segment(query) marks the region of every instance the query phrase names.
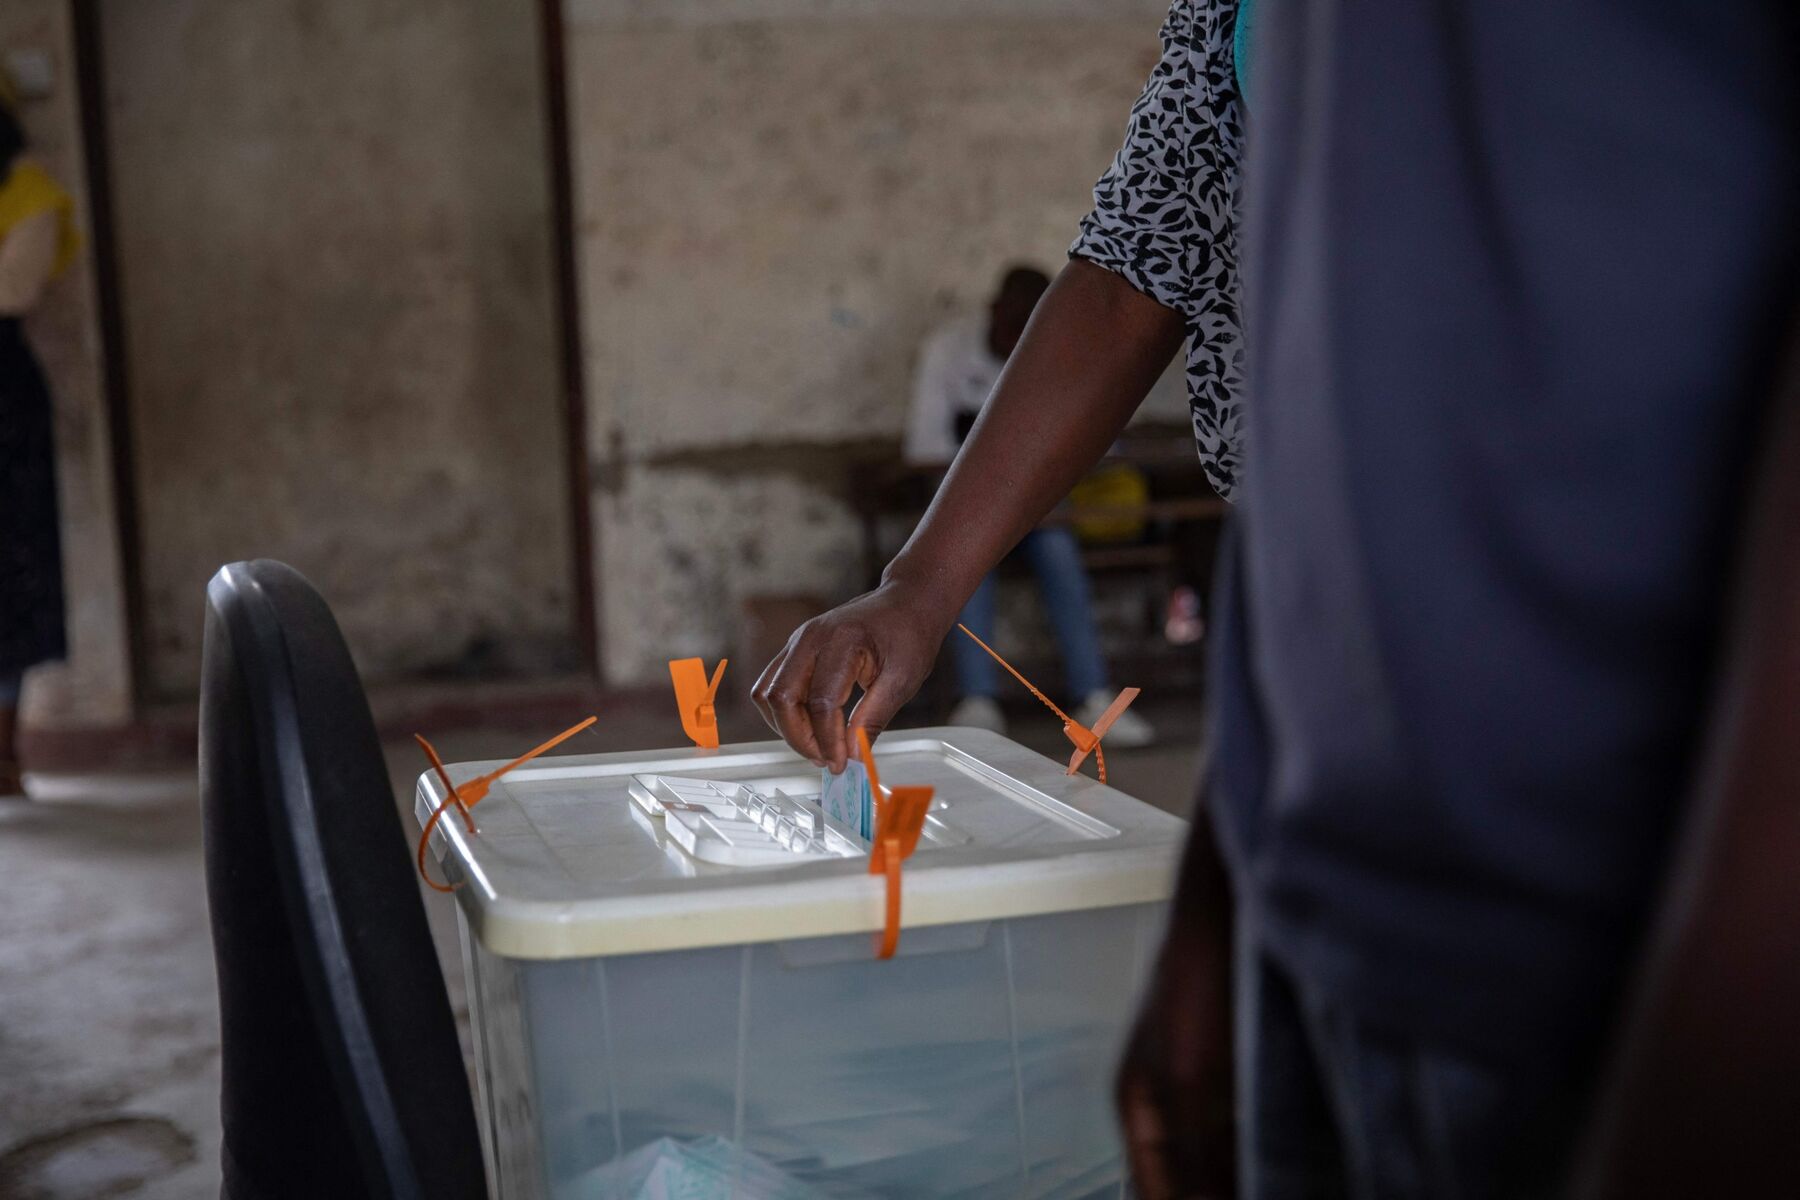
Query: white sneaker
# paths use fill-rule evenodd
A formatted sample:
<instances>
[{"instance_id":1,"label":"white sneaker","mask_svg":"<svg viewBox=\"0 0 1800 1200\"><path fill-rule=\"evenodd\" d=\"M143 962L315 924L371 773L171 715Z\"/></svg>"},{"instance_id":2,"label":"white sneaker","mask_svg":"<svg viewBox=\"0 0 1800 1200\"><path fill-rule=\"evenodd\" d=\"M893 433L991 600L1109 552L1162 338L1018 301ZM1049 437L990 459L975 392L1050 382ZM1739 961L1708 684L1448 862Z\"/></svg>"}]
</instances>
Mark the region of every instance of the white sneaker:
<instances>
[{"instance_id":1,"label":"white sneaker","mask_svg":"<svg viewBox=\"0 0 1800 1200\"><path fill-rule=\"evenodd\" d=\"M1131 709L1127 709L1115 721L1103 738L1103 746L1121 749L1135 749L1152 745L1157 736L1154 726ZM1073 715L1076 721L1091 729L1114 699L1113 695L1102 690L1090 693Z\"/></svg>"},{"instance_id":2,"label":"white sneaker","mask_svg":"<svg viewBox=\"0 0 1800 1200\"><path fill-rule=\"evenodd\" d=\"M1007 730L1007 723L1001 708L993 698L984 696L968 696L959 701L948 716L948 725L982 729L1004 735Z\"/></svg>"}]
</instances>

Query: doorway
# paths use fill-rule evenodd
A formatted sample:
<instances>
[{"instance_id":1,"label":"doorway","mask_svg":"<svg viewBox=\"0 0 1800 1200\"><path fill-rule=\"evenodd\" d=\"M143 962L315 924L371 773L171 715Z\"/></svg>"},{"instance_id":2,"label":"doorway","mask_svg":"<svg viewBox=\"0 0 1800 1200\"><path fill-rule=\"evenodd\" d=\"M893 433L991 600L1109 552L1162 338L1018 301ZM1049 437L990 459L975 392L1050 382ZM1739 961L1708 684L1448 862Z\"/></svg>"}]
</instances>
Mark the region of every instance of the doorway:
<instances>
[{"instance_id":1,"label":"doorway","mask_svg":"<svg viewBox=\"0 0 1800 1200\"><path fill-rule=\"evenodd\" d=\"M104 148L117 322L117 417L124 419L139 691L143 700L190 698L198 688L202 588L219 564L253 556L279 558L302 570L331 602L366 680L530 678L592 673L594 648L578 378L556 147L560 79L545 72L546 9L496 0L447 5L428 0L92 0L76 7L94 58L92 91Z\"/></svg>"}]
</instances>

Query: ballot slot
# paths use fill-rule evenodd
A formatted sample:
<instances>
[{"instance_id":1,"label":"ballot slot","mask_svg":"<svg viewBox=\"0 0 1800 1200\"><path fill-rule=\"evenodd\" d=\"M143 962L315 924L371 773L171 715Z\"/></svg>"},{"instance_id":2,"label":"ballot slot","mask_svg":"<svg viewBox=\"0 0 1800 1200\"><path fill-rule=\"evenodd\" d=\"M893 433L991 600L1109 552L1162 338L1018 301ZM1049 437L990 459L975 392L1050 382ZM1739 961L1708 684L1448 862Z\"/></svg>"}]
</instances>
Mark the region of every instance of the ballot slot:
<instances>
[{"instance_id":1,"label":"ballot slot","mask_svg":"<svg viewBox=\"0 0 1800 1200\"><path fill-rule=\"evenodd\" d=\"M868 838L821 807L819 794L796 795L765 783L644 773L631 776L628 792L631 802L644 816L661 821L669 839L696 860L719 865L749 868L797 865L802 862L867 856L870 846ZM941 806L927 816L920 848L968 845L972 839L945 816Z\"/></svg>"}]
</instances>

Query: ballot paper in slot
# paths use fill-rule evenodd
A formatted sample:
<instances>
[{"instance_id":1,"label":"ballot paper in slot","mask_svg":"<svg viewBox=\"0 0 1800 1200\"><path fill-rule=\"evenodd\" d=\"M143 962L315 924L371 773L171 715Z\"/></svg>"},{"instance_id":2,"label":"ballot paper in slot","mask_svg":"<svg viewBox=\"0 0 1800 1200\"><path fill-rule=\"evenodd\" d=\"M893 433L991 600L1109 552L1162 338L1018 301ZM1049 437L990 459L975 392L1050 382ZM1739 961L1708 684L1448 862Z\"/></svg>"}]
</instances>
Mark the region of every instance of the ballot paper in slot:
<instances>
[{"instance_id":1,"label":"ballot paper in slot","mask_svg":"<svg viewBox=\"0 0 1800 1200\"><path fill-rule=\"evenodd\" d=\"M872 840L874 833L874 799L868 770L861 761L851 757L842 771L834 774L829 768L821 768L821 788L819 804L826 814L845 826L854 829L865 842Z\"/></svg>"}]
</instances>

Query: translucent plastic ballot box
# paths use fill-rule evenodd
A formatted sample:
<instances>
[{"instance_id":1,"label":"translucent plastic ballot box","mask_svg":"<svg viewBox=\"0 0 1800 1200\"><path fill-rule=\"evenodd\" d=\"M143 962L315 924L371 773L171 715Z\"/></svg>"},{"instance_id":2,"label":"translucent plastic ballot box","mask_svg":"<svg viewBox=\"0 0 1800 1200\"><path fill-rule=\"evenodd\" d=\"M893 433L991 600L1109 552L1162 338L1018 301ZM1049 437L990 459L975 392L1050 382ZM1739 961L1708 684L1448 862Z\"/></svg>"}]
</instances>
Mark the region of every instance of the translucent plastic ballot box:
<instances>
[{"instance_id":1,"label":"translucent plastic ballot box","mask_svg":"<svg viewBox=\"0 0 1800 1200\"><path fill-rule=\"evenodd\" d=\"M537 760L503 777L473 811L476 833L448 813L431 839L438 869L457 884L489 1175L501 1200L636 1200L637 1196L1071 1198L1123 1196L1123 1165L1110 1096L1115 1063L1160 936L1186 823L990 732L942 728L886 733L875 747L882 786L927 785L935 790L918 848L903 866L898 953L878 960L888 881L869 872L868 842L820 808L821 774L778 742ZM439 779L427 772L415 795L421 821L444 799ZM448 772L457 786L499 764L463 763Z\"/></svg>"}]
</instances>

